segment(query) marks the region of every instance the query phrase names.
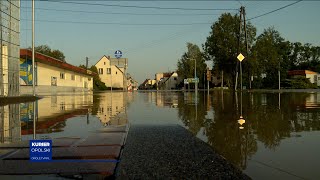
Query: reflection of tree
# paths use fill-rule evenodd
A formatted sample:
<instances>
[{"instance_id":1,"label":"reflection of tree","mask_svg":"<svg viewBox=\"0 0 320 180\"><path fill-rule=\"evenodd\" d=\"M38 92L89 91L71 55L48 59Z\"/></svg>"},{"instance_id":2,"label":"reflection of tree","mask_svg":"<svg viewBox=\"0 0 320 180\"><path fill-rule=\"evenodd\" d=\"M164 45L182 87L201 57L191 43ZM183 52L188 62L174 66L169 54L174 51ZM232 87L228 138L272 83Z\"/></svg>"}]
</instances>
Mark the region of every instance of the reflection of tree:
<instances>
[{"instance_id":1,"label":"reflection of tree","mask_svg":"<svg viewBox=\"0 0 320 180\"><path fill-rule=\"evenodd\" d=\"M208 143L212 146L223 156L229 160L234 164L244 169L245 169L246 165L246 159L257 151L257 143L254 138L251 127L245 124L243 130L239 130L239 124L237 124L237 120L239 119L239 115L237 109L237 102L235 94L229 93L223 93L223 91L216 91L213 95L214 99L213 100L212 105L214 109L214 117L213 121L210 126L206 127L206 134L208 138ZM222 97L224 102L222 107ZM248 122L247 116L244 117ZM245 106L243 109L245 110Z\"/></svg>"},{"instance_id":2,"label":"reflection of tree","mask_svg":"<svg viewBox=\"0 0 320 180\"><path fill-rule=\"evenodd\" d=\"M98 111L99 111L100 103L101 95L97 93L96 93L94 94L93 95L93 102L92 111L92 115L97 115Z\"/></svg>"},{"instance_id":3,"label":"reflection of tree","mask_svg":"<svg viewBox=\"0 0 320 180\"><path fill-rule=\"evenodd\" d=\"M194 99L195 97L193 95L193 100L191 96L187 96L187 97L192 99L189 103L184 103L184 98L183 94L179 94L178 99L178 116L194 135L196 135L199 131L202 126L203 128L205 123L206 107L202 102L206 102L202 93L198 93L198 102L197 107L194 103Z\"/></svg>"},{"instance_id":4,"label":"reflection of tree","mask_svg":"<svg viewBox=\"0 0 320 180\"><path fill-rule=\"evenodd\" d=\"M209 121L204 118L207 113L204 107L208 105L202 95L199 95L199 101L197 115L198 119L195 119L195 106L190 104L184 103L184 97L179 95L179 117L193 134L197 134L203 126L205 129L205 134L208 139L208 143L212 146L223 156L243 169L246 169L246 160L257 151L257 140L263 143L266 148L275 150L280 144L282 139L290 137L292 132L313 131L320 130L320 102L318 102L318 94L300 93L284 93L280 94L266 93L243 93L242 106L242 113L246 122L244 125L244 129L240 130L237 121L239 119L240 107L240 93L236 94L232 92L215 91L211 93L212 99L213 115L213 119ZM279 107L279 99L281 104Z\"/></svg>"},{"instance_id":5,"label":"reflection of tree","mask_svg":"<svg viewBox=\"0 0 320 180\"><path fill-rule=\"evenodd\" d=\"M273 149L278 146L281 140L285 137L290 137L290 127L288 121L284 119L284 116L282 116L281 112L278 108L278 97L274 94L268 94L264 95L258 94L254 94L253 99L255 100L254 104L251 108L247 97L245 102L244 100L244 106L246 110L246 114L248 114L248 118L249 122L256 134L259 141L263 142L266 147ZM262 103L263 101L263 97L266 97L266 104ZM246 94L250 96L252 94Z\"/></svg>"}]
</instances>

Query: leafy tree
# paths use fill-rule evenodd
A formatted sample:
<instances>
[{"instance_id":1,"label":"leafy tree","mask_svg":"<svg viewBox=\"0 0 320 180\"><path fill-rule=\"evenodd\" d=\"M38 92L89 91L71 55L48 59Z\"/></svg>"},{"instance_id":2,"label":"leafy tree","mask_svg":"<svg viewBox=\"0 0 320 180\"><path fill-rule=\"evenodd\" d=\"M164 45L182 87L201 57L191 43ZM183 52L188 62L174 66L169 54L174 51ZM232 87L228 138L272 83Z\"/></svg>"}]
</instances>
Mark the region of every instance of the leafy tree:
<instances>
[{"instance_id":1,"label":"leafy tree","mask_svg":"<svg viewBox=\"0 0 320 180\"><path fill-rule=\"evenodd\" d=\"M96 67L96 66L93 65L88 69L94 73L93 80L93 89L96 90L106 90L108 89L105 84L105 83L102 82L99 76L98 71ZM84 65L79 65L79 67L86 69L86 66Z\"/></svg>"},{"instance_id":2,"label":"leafy tree","mask_svg":"<svg viewBox=\"0 0 320 180\"><path fill-rule=\"evenodd\" d=\"M47 45L41 45L36 47L35 46L35 51L45 55L50 56L59 60L61 60L65 62L65 58L64 53L59 50L53 50Z\"/></svg>"},{"instance_id":3,"label":"leafy tree","mask_svg":"<svg viewBox=\"0 0 320 180\"><path fill-rule=\"evenodd\" d=\"M187 43L187 52L186 52L182 55L181 59L178 60L177 67L177 72L180 77L184 79L194 77L195 63L195 59L196 61L196 75L200 80L199 84L203 84L204 81L203 76L203 75L206 71L206 64L204 59L203 54L200 50L200 48L196 45L191 43Z\"/></svg>"},{"instance_id":4,"label":"leafy tree","mask_svg":"<svg viewBox=\"0 0 320 180\"><path fill-rule=\"evenodd\" d=\"M223 72L225 81L226 81L228 86L234 86L236 73L237 63L238 62L236 58L238 54L238 38L240 37L240 45L239 52L245 52L244 36L243 32L239 37L239 27L240 19L238 15L233 16L229 13L224 13L226 14L222 14L218 21L214 23L211 27L211 32L203 46L207 60L212 60L214 65L218 71ZM255 39L256 33L256 28L249 23L248 22L247 27L248 46L251 47ZM249 56L245 53L242 53L246 56Z\"/></svg>"},{"instance_id":5,"label":"leafy tree","mask_svg":"<svg viewBox=\"0 0 320 180\"><path fill-rule=\"evenodd\" d=\"M258 36L254 49L258 62L259 71L260 71L257 75L261 77L261 74L265 74L266 76L264 79L263 84L265 88L276 88L278 84L278 71L282 66L282 80L286 77L287 72L286 70L286 66L288 63L288 53L290 53L290 42L285 42L283 38L281 37L279 32L272 27L264 30L262 34Z\"/></svg>"}]
</instances>

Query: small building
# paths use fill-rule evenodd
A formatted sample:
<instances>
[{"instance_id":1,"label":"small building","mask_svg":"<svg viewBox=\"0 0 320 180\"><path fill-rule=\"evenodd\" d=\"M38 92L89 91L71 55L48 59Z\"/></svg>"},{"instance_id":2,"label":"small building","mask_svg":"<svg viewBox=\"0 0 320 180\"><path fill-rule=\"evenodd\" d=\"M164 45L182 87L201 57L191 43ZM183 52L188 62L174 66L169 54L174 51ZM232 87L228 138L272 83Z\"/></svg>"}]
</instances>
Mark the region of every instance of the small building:
<instances>
[{"instance_id":1,"label":"small building","mask_svg":"<svg viewBox=\"0 0 320 180\"><path fill-rule=\"evenodd\" d=\"M179 79L178 74L175 72L171 72L173 73L157 73L156 75L157 85L158 89L165 90L167 90L176 89L179 84L181 81L181 79Z\"/></svg>"},{"instance_id":2,"label":"small building","mask_svg":"<svg viewBox=\"0 0 320 180\"><path fill-rule=\"evenodd\" d=\"M90 71L67 63L49 56L39 53L35 53L35 73L34 77L35 85L35 92L38 94L53 94L61 92L74 92L93 91L93 73ZM32 84L33 80L32 67L32 51L28 49L20 49L20 94L32 94Z\"/></svg>"},{"instance_id":3,"label":"small building","mask_svg":"<svg viewBox=\"0 0 320 180\"><path fill-rule=\"evenodd\" d=\"M152 89L156 83L156 80L152 79L154 80L148 79L147 78L144 82L139 85L139 89L142 90Z\"/></svg>"},{"instance_id":4,"label":"small building","mask_svg":"<svg viewBox=\"0 0 320 180\"><path fill-rule=\"evenodd\" d=\"M317 85L318 86L320 86L320 74L316 72L308 70L291 70L293 71L288 71L288 75L293 78L302 77L304 77L310 80L310 82Z\"/></svg>"},{"instance_id":5,"label":"small building","mask_svg":"<svg viewBox=\"0 0 320 180\"><path fill-rule=\"evenodd\" d=\"M99 76L101 80L107 87L111 87L117 89L123 89L125 86L127 89L127 80L125 74L127 64L127 60L126 58L122 58L118 59L110 58L110 56L106 56L104 55L95 65L98 71Z\"/></svg>"},{"instance_id":6,"label":"small building","mask_svg":"<svg viewBox=\"0 0 320 180\"><path fill-rule=\"evenodd\" d=\"M127 76L128 90L128 91L137 90L138 87L138 83L128 72Z\"/></svg>"}]
</instances>

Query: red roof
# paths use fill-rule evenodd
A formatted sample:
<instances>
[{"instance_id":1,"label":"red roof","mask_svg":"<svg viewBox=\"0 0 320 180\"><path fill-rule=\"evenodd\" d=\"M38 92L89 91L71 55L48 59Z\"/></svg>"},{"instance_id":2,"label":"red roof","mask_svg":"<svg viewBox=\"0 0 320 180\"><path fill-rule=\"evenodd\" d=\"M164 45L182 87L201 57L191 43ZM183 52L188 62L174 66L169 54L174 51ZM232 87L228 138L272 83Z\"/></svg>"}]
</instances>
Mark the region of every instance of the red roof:
<instances>
[{"instance_id":1,"label":"red roof","mask_svg":"<svg viewBox=\"0 0 320 180\"><path fill-rule=\"evenodd\" d=\"M313 74L317 74L319 73L308 70L291 70L293 71L288 71L288 75L292 76L293 75L300 75Z\"/></svg>"},{"instance_id":2,"label":"red roof","mask_svg":"<svg viewBox=\"0 0 320 180\"><path fill-rule=\"evenodd\" d=\"M35 61L38 62L39 62L63 69L69 70L75 72L91 76L93 76L93 74L92 72L80 67L75 66L54 58L40 53L35 53ZM27 57L32 58L32 51L27 49L20 49L20 58L25 58Z\"/></svg>"}]
</instances>

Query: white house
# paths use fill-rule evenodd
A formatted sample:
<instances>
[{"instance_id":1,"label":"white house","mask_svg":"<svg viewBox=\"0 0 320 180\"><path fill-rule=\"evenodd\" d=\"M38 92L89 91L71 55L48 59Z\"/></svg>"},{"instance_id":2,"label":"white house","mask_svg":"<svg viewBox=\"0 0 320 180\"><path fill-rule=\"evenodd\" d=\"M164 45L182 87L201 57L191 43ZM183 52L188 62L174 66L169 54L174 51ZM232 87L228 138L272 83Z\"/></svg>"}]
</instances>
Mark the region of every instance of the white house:
<instances>
[{"instance_id":1,"label":"white house","mask_svg":"<svg viewBox=\"0 0 320 180\"><path fill-rule=\"evenodd\" d=\"M173 73L157 73L156 76L156 80L158 85L158 89L165 90L177 89L177 85L182 81L179 78L177 73L175 72L171 72Z\"/></svg>"},{"instance_id":2,"label":"white house","mask_svg":"<svg viewBox=\"0 0 320 180\"><path fill-rule=\"evenodd\" d=\"M122 58L118 59L110 58L110 56L103 56L95 65L98 71L101 81L104 82L107 87L122 89L127 87L127 82L125 74L127 64L127 60L126 58Z\"/></svg>"},{"instance_id":3,"label":"white house","mask_svg":"<svg viewBox=\"0 0 320 180\"><path fill-rule=\"evenodd\" d=\"M32 56L32 51L28 49L20 49L20 94L28 94L32 93L32 80L34 77L35 85L35 90L37 94L67 92L76 92L93 91L93 73L87 70L67 63L49 56L39 53L35 53L35 76L32 75L32 66L33 66L31 58Z\"/></svg>"},{"instance_id":4,"label":"white house","mask_svg":"<svg viewBox=\"0 0 320 180\"><path fill-rule=\"evenodd\" d=\"M320 75L319 73L308 70L293 70L288 72L288 75L294 78L300 77L304 77L310 80L310 82L317 85L318 86L320 86Z\"/></svg>"}]
</instances>

